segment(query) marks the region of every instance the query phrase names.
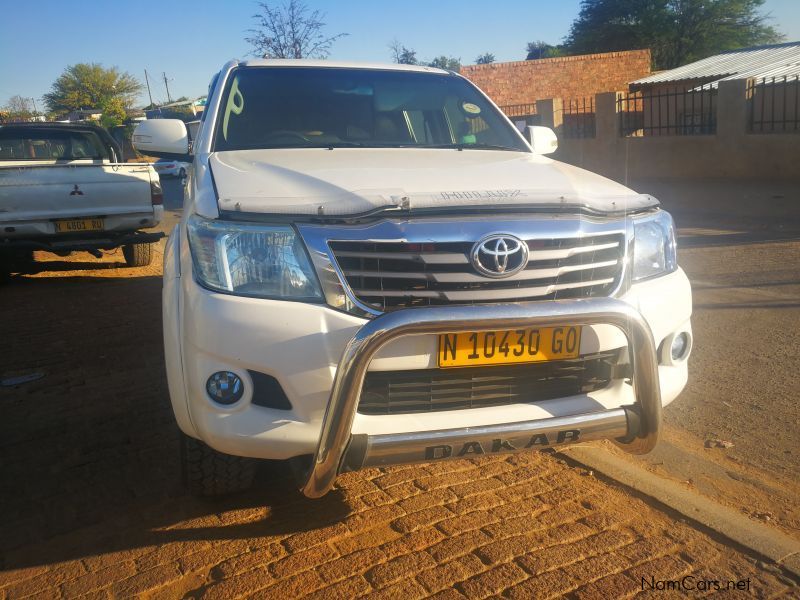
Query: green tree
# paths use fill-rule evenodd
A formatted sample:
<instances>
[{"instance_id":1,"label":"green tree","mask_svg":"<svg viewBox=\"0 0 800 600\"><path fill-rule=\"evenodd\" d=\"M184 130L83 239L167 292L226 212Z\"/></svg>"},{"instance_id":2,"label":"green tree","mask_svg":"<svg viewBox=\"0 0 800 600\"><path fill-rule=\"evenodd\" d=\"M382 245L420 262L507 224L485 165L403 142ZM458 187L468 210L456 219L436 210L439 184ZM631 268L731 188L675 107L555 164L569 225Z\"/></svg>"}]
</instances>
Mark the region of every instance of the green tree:
<instances>
[{"instance_id":1,"label":"green tree","mask_svg":"<svg viewBox=\"0 0 800 600\"><path fill-rule=\"evenodd\" d=\"M540 40L532 42L528 42L526 49L526 60L534 60L546 58L550 58L563 55L563 51L562 47L552 45Z\"/></svg>"},{"instance_id":2,"label":"green tree","mask_svg":"<svg viewBox=\"0 0 800 600\"><path fill-rule=\"evenodd\" d=\"M488 52L478 56L475 60L476 64L487 64L494 63L496 59L494 54Z\"/></svg>"},{"instance_id":3,"label":"green tree","mask_svg":"<svg viewBox=\"0 0 800 600\"><path fill-rule=\"evenodd\" d=\"M450 57L443 55L441 55L428 62L428 66L453 71L458 72L461 68L460 58Z\"/></svg>"},{"instance_id":4,"label":"green tree","mask_svg":"<svg viewBox=\"0 0 800 600\"><path fill-rule=\"evenodd\" d=\"M393 63L415 65L419 64L419 61L416 56L416 51L408 48L395 39L391 42L389 46L392 56Z\"/></svg>"},{"instance_id":5,"label":"green tree","mask_svg":"<svg viewBox=\"0 0 800 600\"><path fill-rule=\"evenodd\" d=\"M348 33L339 33L329 37L323 34L325 14L318 10L311 11L305 3L300 0L289 0L280 5L259 1L260 12L252 17L258 22L257 28L248 30L251 35L244 40L252 45L254 55L265 58L294 59L310 58L323 59L328 57L333 43Z\"/></svg>"},{"instance_id":6,"label":"green tree","mask_svg":"<svg viewBox=\"0 0 800 600\"><path fill-rule=\"evenodd\" d=\"M577 54L651 48L654 67L658 69L672 68L728 50L755 45L774 43L784 38L776 29L767 23L768 17L760 12L765 0L582 0L581 9L565 41L565 47L572 54Z\"/></svg>"},{"instance_id":7,"label":"green tree","mask_svg":"<svg viewBox=\"0 0 800 600\"><path fill-rule=\"evenodd\" d=\"M97 109L113 99L117 99L123 108L130 108L143 88L142 84L130 74L119 71L116 67L106 68L97 63L80 63L66 68L52 85L50 92L44 95L45 103L51 112L63 112L80 109Z\"/></svg>"},{"instance_id":8,"label":"green tree","mask_svg":"<svg viewBox=\"0 0 800 600\"><path fill-rule=\"evenodd\" d=\"M124 105L121 99L117 97L111 97L101 102L100 108L102 111L100 122L106 129L109 129L123 125L127 117Z\"/></svg>"}]
</instances>

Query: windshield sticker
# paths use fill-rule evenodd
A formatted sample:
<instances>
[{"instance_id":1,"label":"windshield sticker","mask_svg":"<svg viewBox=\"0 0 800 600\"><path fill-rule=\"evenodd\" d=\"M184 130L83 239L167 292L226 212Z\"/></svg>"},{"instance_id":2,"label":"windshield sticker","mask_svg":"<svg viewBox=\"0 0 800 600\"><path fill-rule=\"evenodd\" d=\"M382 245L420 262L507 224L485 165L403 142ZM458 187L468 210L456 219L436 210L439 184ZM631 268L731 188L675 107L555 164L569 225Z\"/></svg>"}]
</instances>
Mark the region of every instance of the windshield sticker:
<instances>
[{"instance_id":1,"label":"windshield sticker","mask_svg":"<svg viewBox=\"0 0 800 600\"><path fill-rule=\"evenodd\" d=\"M520 196L522 192L518 189L511 189L509 190L490 190L466 191L440 192L439 197L444 200L476 200L512 198Z\"/></svg>"},{"instance_id":2,"label":"windshield sticker","mask_svg":"<svg viewBox=\"0 0 800 600\"><path fill-rule=\"evenodd\" d=\"M481 108L477 105L473 103L467 102L463 102L461 106L463 111L468 114L478 116L481 112Z\"/></svg>"},{"instance_id":3,"label":"windshield sticker","mask_svg":"<svg viewBox=\"0 0 800 600\"><path fill-rule=\"evenodd\" d=\"M240 115L243 110L244 106L244 101L243 96L238 87L239 81L238 75L236 76L233 81L225 111L223 122L223 137L227 142L227 134L230 114Z\"/></svg>"}]
</instances>

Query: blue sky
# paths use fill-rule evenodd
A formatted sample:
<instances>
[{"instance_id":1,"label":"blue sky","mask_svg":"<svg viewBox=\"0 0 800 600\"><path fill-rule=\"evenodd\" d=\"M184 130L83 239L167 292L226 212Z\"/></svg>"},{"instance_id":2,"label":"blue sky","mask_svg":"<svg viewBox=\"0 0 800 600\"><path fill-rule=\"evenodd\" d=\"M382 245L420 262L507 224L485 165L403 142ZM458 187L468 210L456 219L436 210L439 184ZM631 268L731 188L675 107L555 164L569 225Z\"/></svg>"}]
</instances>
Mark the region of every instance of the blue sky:
<instances>
[{"instance_id":1,"label":"blue sky","mask_svg":"<svg viewBox=\"0 0 800 600\"><path fill-rule=\"evenodd\" d=\"M0 106L15 94L35 98L40 109L41 97L67 65L83 62L100 62L106 66L116 66L143 80L145 68L156 79L166 72L172 97L203 95L212 73L230 58L247 58L251 51L244 38L257 8L252 0L175 0L143 3L0 0ZM335 43L331 59L389 62L389 43L395 38L416 51L419 58L428 59L441 54L460 57L466 65L481 53L492 52L499 61L522 60L527 41L561 42L578 11L580 0L516 0L485 2L445 0L406 0L397 3L374 0L306 0L308 5L326 12L327 33L348 32L348 36ZM767 0L764 8L773 18L772 23L791 40L800 40L800 0ZM167 100L163 80L150 81L155 101ZM146 91L141 97L141 104L147 103Z\"/></svg>"}]
</instances>

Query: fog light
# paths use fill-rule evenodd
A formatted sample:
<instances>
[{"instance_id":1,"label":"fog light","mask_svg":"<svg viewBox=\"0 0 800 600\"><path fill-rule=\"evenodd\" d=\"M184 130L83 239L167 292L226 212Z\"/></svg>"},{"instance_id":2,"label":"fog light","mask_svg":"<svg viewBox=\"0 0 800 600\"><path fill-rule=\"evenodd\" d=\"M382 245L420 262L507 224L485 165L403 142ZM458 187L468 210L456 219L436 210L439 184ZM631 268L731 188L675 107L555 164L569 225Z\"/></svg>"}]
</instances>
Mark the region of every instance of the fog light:
<instances>
[{"instance_id":1,"label":"fog light","mask_svg":"<svg viewBox=\"0 0 800 600\"><path fill-rule=\"evenodd\" d=\"M671 357L673 361L678 361L685 358L689 348L689 337L686 332L682 332L674 337L671 346Z\"/></svg>"},{"instance_id":2,"label":"fog light","mask_svg":"<svg viewBox=\"0 0 800 600\"><path fill-rule=\"evenodd\" d=\"M244 386L240 377L234 373L229 371L222 371L212 374L209 378L206 385L207 393L212 400L218 403L226 405L233 404L242 398L244 390Z\"/></svg>"}]
</instances>

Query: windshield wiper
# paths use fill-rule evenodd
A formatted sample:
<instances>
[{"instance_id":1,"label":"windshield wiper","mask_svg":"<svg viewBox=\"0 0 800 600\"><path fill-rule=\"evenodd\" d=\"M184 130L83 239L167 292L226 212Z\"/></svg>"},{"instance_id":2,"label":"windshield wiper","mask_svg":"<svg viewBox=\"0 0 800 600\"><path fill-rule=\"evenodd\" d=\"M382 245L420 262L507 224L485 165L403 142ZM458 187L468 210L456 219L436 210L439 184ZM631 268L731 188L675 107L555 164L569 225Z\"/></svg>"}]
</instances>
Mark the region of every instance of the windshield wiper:
<instances>
[{"instance_id":1,"label":"windshield wiper","mask_svg":"<svg viewBox=\"0 0 800 600\"><path fill-rule=\"evenodd\" d=\"M466 149L487 150L495 150L519 152L525 152L522 149L514 147L499 145L480 143L450 143L448 144L431 144L415 146L415 147L426 148L431 148L452 149L461 151Z\"/></svg>"},{"instance_id":2,"label":"windshield wiper","mask_svg":"<svg viewBox=\"0 0 800 600\"><path fill-rule=\"evenodd\" d=\"M314 144L314 145L309 147L322 147L332 149L336 148L355 147L365 147L364 143L360 142L348 141L337 141L335 142Z\"/></svg>"},{"instance_id":3,"label":"windshield wiper","mask_svg":"<svg viewBox=\"0 0 800 600\"><path fill-rule=\"evenodd\" d=\"M337 141L338 142L322 143L315 142L292 144L268 144L258 143L238 146L234 148L226 148L226 150L263 150L286 149L332 149L340 147L364 147L364 144L359 142Z\"/></svg>"}]
</instances>

